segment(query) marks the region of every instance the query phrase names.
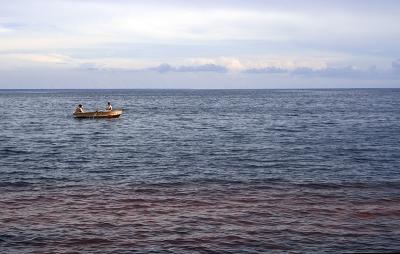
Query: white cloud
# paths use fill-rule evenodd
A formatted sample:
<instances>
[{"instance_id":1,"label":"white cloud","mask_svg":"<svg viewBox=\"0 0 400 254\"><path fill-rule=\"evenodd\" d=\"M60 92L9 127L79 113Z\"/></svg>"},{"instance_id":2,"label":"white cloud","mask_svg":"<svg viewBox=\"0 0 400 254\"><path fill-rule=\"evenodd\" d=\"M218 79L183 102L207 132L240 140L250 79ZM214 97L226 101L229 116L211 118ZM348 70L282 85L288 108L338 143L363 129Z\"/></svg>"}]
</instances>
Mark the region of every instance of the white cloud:
<instances>
[{"instance_id":1,"label":"white cloud","mask_svg":"<svg viewBox=\"0 0 400 254\"><path fill-rule=\"evenodd\" d=\"M271 42L290 44L299 42L306 43L311 42L315 44L337 42L341 44L346 43L364 42L369 39L375 40L379 38L386 41L400 38L400 23L397 16L386 14L385 16L372 13L355 12L351 13L335 10L331 11L323 10L311 12L306 8L300 9L284 9L265 8L255 9L250 6L219 6L205 10L189 6L168 5L167 3L147 4L127 1L115 3L111 1L40 1L33 3L23 1L27 6L22 5L20 0L15 4L7 4L14 14L6 18L28 24L29 31L25 30L8 42L1 40L0 45L2 49L28 48L32 49L57 46L62 47L86 47L94 44L114 42L146 42L160 40L167 42L184 43L192 41L233 40L263 40Z\"/></svg>"},{"instance_id":2,"label":"white cloud","mask_svg":"<svg viewBox=\"0 0 400 254\"><path fill-rule=\"evenodd\" d=\"M0 34L4 33L8 33L14 31L12 29L5 27L1 27L0 25Z\"/></svg>"},{"instance_id":3,"label":"white cloud","mask_svg":"<svg viewBox=\"0 0 400 254\"><path fill-rule=\"evenodd\" d=\"M392 68L397 71L400 71L400 59L398 59L392 62Z\"/></svg>"},{"instance_id":4,"label":"white cloud","mask_svg":"<svg viewBox=\"0 0 400 254\"><path fill-rule=\"evenodd\" d=\"M15 54L0 54L0 68L4 67L8 68L26 66L44 66L60 68L78 68L90 66L90 68L107 69L135 70L139 70L151 68L158 66L166 62L165 59L160 59L126 58L107 57L85 58L74 57L64 54L48 53L50 54L19 53ZM269 67L287 69L306 68L317 69L321 69L327 66L326 62L322 59L316 58L306 58L302 59L298 58L292 59L289 58L285 59L266 57L268 58L253 58L249 57L245 58L226 57L225 56L212 58L183 58L173 59L167 63L177 66L186 66L195 69L204 66L219 66L230 72L240 72L248 69L257 68L265 68Z\"/></svg>"},{"instance_id":5,"label":"white cloud","mask_svg":"<svg viewBox=\"0 0 400 254\"><path fill-rule=\"evenodd\" d=\"M7 70L17 68L34 67L63 68L70 67L73 61L70 57L66 55L50 53L48 54L43 54L21 53L15 54L0 54L0 69Z\"/></svg>"},{"instance_id":6,"label":"white cloud","mask_svg":"<svg viewBox=\"0 0 400 254\"><path fill-rule=\"evenodd\" d=\"M37 54L15 54L10 56L20 60L25 61L42 63L57 64L62 64L66 63L70 61L70 59L68 56L59 54L47 54L43 55Z\"/></svg>"},{"instance_id":7,"label":"white cloud","mask_svg":"<svg viewBox=\"0 0 400 254\"><path fill-rule=\"evenodd\" d=\"M199 65L204 64L214 64L224 66L231 71L243 71L248 69L257 68L265 68L270 67L286 69L293 69L302 67L316 69L321 69L327 67L327 59L319 57L311 58L313 57L292 57L278 56L272 57L265 56L267 57L245 57L241 58L229 57L203 58L191 58L186 60L186 63L191 64Z\"/></svg>"}]
</instances>

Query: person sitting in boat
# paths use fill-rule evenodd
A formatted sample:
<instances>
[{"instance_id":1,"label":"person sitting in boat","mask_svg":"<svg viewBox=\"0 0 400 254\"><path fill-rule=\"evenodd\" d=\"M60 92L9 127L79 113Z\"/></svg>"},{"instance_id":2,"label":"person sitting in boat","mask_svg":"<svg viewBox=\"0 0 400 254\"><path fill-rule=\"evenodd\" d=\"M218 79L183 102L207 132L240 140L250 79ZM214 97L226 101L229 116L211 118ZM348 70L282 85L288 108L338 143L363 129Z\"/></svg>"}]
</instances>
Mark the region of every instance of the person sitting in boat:
<instances>
[{"instance_id":1,"label":"person sitting in boat","mask_svg":"<svg viewBox=\"0 0 400 254\"><path fill-rule=\"evenodd\" d=\"M76 108L75 113L84 113L84 110L82 104L78 104L80 105Z\"/></svg>"},{"instance_id":2,"label":"person sitting in boat","mask_svg":"<svg viewBox=\"0 0 400 254\"><path fill-rule=\"evenodd\" d=\"M112 110L112 106L110 102L109 101L106 107L106 110L109 111L110 111Z\"/></svg>"}]
</instances>

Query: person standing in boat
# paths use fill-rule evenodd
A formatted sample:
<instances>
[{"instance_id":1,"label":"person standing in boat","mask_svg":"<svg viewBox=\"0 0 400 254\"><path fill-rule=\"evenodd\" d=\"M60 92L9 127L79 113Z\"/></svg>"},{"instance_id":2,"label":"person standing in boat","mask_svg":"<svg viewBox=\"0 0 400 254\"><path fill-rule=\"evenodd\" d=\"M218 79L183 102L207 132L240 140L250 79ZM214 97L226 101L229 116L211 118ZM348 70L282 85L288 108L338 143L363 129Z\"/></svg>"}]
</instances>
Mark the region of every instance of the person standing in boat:
<instances>
[{"instance_id":1,"label":"person standing in boat","mask_svg":"<svg viewBox=\"0 0 400 254\"><path fill-rule=\"evenodd\" d=\"M106 107L106 110L109 111L110 111L112 110L112 106L110 102L109 101Z\"/></svg>"},{"instance_id":2,"label":"person standing in boat","mask_svg":"<svg viewBox=\"0 0 400 254\"><path fill-rule=\"evenodd\" d=\"M75 111L75 113L84 113L84 110L82 104L79 104Z\"/></svg>"}]
</instances>

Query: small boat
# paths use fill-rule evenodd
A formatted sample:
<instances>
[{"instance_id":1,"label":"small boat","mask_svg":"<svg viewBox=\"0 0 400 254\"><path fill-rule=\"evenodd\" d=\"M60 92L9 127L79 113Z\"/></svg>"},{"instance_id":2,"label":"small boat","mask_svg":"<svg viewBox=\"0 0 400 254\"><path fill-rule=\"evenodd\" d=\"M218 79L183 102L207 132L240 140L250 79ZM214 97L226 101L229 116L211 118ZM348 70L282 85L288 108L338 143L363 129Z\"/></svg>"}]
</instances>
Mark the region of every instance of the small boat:
<instances>
[{"instance_id":1,"label":"small boat","mask_svg":"<svg viewBox=\"0 0 400 254\"><path fill-rule=\"evenodd\" d=\"M73 114L75 118L119 118L123 111L122 109L114 109L116 110L104 111L86 112L78 113L76 112Z\"/></svg>"}]
</instances>

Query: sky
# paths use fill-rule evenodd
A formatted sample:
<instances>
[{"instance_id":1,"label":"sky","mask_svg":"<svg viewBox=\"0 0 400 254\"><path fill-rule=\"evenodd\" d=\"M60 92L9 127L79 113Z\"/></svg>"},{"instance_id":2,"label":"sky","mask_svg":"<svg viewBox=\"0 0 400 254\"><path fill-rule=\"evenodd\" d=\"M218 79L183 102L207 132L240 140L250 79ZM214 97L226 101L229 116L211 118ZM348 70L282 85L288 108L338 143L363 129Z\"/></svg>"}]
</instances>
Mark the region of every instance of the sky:
<instances>
[{"instance_id":1,"label":"sky","mask_svg":"<svg viewBox=\"0 0 400 254\"><path fill-rule=\"evenodd\" d=\"M300 88L400 88L400 0L338 0L332 1L318 0L204 0L200 1L156 0L141 1L127 0L0 0L0 89L39 88L153 88L219 89Z\"/></svg>"}]
</instances>

